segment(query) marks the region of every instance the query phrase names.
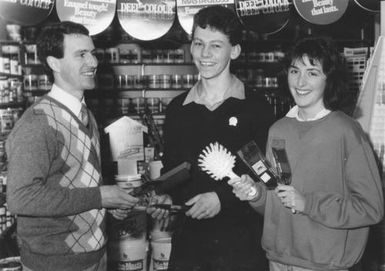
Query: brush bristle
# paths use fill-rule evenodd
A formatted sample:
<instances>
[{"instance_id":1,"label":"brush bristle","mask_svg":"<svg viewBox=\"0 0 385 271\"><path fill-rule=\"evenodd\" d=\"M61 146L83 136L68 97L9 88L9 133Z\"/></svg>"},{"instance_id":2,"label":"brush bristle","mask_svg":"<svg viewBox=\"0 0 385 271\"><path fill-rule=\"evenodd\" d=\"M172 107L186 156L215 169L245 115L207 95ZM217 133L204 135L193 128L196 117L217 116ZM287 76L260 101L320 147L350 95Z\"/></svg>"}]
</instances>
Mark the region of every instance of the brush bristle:
<instances>
[{"instance_id":1,"label":"brush bristle","mask_svg":"<svg viewBox=\"0 0 385 271\"><path fill-rule=\"evenodd\" d=\"M229 175L233 168L235 163L235 158L227 149L217 142L215 142L206 147L199 156L198 163L202 170L208 173L212 178L216 180L220 180Z\"/></svg>"}]
</instances>

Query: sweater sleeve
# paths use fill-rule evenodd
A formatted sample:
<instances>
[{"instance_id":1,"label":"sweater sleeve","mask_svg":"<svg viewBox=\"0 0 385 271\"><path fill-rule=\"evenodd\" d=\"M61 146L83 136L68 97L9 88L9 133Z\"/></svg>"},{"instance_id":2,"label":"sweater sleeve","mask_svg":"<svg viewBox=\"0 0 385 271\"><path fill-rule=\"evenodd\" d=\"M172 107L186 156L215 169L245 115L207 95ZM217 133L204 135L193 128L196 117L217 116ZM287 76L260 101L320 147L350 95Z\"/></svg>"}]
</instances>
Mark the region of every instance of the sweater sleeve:
<instances>
[{"instance_id":1,"label":"sweater sleeve","mask_svg":"<svg viewBox=\"0 0 385 271\"><path fill-rule=\"evenodd\" d=\"M371 148L369 144L365 139L361 138L361 142L355 146L348 156L345 165L345 175L346 191L345 196L338 193L318 192L309 193L305 195L306 203L304 213L314 220L328 227L337 228L353 228L366 226L377 223L381 220L384 212L384 206L381 182L374 156Z\"/></svg>"},{"instance_id":2,"label":"sweater sleeve","mask_svg":"<svg viewBox=\"0 0 385 271\"><path fill-rule=\"evenodd\" d=\"M62 178L61 172L51 172L52 162L58 157L59 150L62 146L57 140L55 132L44 124L47 122L40 117L36 118L23 118L8 138L6 145L7 154L9 163L8 168L7 203L9 208L12 213L20 215L35 216L63 216L74 215L88 210L101 208L101 196L99 187L87 188L77 188L71 189L47 182L48 178Z\"/></svg>"}]
</instances>

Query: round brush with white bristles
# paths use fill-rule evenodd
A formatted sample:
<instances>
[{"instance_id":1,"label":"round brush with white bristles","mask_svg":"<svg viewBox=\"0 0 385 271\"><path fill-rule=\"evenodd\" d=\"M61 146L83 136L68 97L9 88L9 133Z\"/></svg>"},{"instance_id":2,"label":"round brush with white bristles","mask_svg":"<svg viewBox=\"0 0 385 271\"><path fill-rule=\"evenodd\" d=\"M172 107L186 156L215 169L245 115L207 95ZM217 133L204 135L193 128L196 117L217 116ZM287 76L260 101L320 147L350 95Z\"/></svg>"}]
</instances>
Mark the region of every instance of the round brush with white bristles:
<instances>
[{"instance_id":1,"label":"round brush with white bristles","mask_svg":"<svg viewBox=\"0 0 385 271\"><path fill-rule=\"evenodd\" d=\"M229 177L230 179L241 178L233 172L233 168L235 164L235 156L230 153L227 149L217 142L213 143L209 143L211 144L204 149L203 148L203 153L199 155L198 164L202 170L208 173L213 179L217 180L221 180L225 177ZM251 197L257 194L257 190L253 187L251 187L250 192L247 194Z\"/></svg>"}]
</instances>

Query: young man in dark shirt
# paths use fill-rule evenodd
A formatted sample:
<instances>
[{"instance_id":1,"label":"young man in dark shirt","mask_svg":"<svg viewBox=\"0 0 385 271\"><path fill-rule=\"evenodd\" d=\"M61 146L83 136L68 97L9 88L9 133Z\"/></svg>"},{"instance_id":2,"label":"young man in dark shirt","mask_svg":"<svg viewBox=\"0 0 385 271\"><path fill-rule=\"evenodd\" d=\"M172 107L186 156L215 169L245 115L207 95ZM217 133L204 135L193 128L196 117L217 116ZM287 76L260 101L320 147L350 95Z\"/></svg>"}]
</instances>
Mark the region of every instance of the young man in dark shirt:
<instances>
[{"instance_id":1,"label":"young man in dark shirt","mask_svg":"<svg viewBox=\"0 0 385 271\"><path fill-rule=\"evenodd\" d=\"M165 150L162 160L165 172L185 161L191 163L191 179L170 193L173 204L185 204L191 207L188 211L177 217L175 230L172 240L172 249L168 270L219 270L223 271L228 270L240 271L245 270L266 270L266 261L260 245L262 219L246 204L237 199L226 181L216 181L198 167L198 157L202 150L211 143L218 142L234 154L246 143L254 139L264 151L268 130L274 119L272 110L267 102L260 96L245 87L243 83L230 72L230 63L240 55L242 29L236 14L229 9L222 6L211 6L201 10L195 15L192 35L191 52L195 64L200 74L200 79L191 90L175 98L168 106L164 130ZM240 174L246 170L237 162L234 171ZM154 217L160 215L159 210L152 213Z\"/></svg>"}]
</instances>

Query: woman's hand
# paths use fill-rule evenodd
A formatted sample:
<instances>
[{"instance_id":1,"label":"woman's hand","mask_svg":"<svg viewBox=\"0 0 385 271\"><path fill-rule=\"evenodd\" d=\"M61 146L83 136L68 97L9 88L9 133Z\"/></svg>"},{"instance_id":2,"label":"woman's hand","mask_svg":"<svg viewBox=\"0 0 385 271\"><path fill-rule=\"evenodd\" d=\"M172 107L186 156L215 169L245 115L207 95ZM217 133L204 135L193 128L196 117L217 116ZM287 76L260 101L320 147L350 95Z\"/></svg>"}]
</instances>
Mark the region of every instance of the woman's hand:
<instances>
[{"instance_id":1,"label":"woman's hand","mask_svg":"<svg viewBox=\"0 0 385 271\"><path fill-rule=\"evenodd\" d=\"M297 190L292 186L288 185L278 185L275 191L282 204L287 208L288 208L292 209L293 213L299 212L303 212L305 208L305 199L303 195Z\"/></svg>"},{"instance_id":2,"label":"woman's hand","mask_svg":"<svg viewBox=\"0 0 385 271\"><path fill-rule=\"evenodd\" d=\"M237 178L231 179L227 182L233 187L233 192L240 200L245 201L249 201L255 199L259 196L260 190L250 176L245 174L240 177L242 178Z\"/></svg>"}]
</instances>

